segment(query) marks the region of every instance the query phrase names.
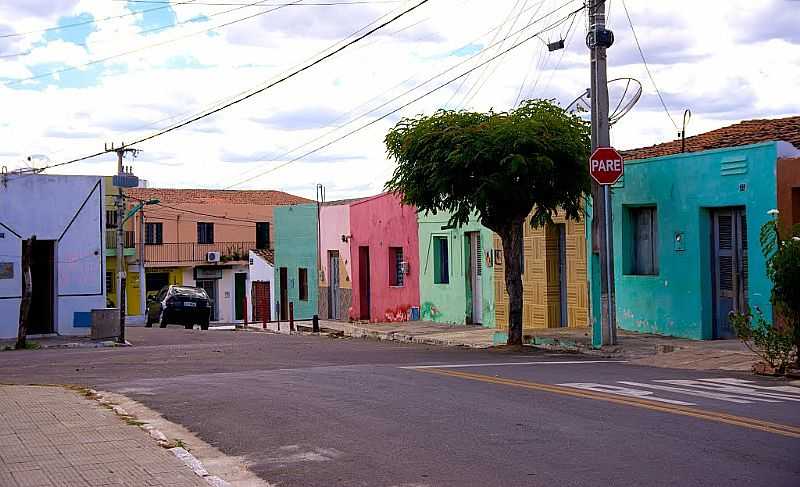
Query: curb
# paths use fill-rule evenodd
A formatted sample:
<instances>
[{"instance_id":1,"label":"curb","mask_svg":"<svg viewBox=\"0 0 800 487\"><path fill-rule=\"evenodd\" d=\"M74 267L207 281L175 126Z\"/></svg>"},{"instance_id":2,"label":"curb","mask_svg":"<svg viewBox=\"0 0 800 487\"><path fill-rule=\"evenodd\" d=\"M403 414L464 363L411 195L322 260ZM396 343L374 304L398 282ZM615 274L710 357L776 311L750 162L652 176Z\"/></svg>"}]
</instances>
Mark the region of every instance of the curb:
<instances>
[{"instance_id":1,"label":"curb","mask_svg":"<svg viewBox=\"0 0 800 487\"><path fill-rule=\"evenodd\" d=\"M484 344L468 344L445 339L439 339L431 337L404 334L396 332L385 333L372 331L365 328L345 325L343 333L348 336L355 338L362 338L373 339L381 341L394 341L438 346L461 347L475 349L481 349L492 348L492 344L482 345Z\"/></svg>"},{"instance_id":2,"label":"curb","mask_svg":"<svg viewBox=\"0 0 800 487\"><path fill-rule=\"evenodd\" d=\"M121 418L127 421L137 421L139 427L146 432L162 447L167 449L180 460L198 476L214 487L231 487L231 484L218 477L209 473L198 459L183 447L177 446L172 447L170 442L166 436L159 430L147 423L139 422L121 406L117 405L106 399L97 391L93 389L86 389L86 392L99 403L109 408Z\"/></svg>"}]
</instances>

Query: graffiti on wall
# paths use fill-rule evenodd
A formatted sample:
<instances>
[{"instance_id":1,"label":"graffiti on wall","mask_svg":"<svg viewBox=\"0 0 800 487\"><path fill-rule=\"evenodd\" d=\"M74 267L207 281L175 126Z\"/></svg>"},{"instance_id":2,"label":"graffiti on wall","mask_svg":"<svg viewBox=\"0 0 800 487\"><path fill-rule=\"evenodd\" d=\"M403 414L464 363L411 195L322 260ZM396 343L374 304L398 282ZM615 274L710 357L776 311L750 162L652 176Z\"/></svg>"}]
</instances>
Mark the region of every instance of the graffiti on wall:
<instances>
[{"instance_id":1,"label":"graffiti on wall","mask_svg":"<svg viewBox=\"0 0 800 487\"><path fill-rule=\"evenodd\" d=\"M424 319L434 320L434 321L442 315L441 311L436 307L434 303L430 302L426 302L421 305L420 311L421 319L426 320Z\"/></svg>"}]
</instances>

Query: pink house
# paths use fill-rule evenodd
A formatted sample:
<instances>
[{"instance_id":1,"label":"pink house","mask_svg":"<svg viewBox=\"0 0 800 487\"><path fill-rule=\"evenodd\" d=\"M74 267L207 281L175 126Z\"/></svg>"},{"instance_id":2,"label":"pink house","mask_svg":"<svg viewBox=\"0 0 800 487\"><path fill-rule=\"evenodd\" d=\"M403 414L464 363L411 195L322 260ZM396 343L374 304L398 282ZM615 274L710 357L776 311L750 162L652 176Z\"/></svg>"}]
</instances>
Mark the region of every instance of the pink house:
<instances>
[{"instance_id":1,"label":"pink house","mask_svg":"<svg viewBox=\"0 0 800 487\"><path fill-rule=\"evenodd\" d=\"M350 233L347 237L350 243L352 288L350 318L354 320L366 320L374 322L391 321L404 321L410 319L410 308L419 306L419 258L417 213L414 207L401 204L400 198L394 194L385 193L350 204Z\"/></svg>"}]
</instances>

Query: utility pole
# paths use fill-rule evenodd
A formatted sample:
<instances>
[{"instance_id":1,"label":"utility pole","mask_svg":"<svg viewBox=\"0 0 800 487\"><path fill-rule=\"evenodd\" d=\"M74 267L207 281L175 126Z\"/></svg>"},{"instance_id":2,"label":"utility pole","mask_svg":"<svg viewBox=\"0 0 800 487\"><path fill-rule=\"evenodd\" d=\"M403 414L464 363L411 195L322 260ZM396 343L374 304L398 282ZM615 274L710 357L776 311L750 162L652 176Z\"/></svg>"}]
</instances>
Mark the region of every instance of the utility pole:
<instances>
[{"instance_id":1,"label":"utility pole","mask_svg":"<svg viewBox=\"0 0 800 487\"><path fill-rule=\"evenodd\" d=\"M594 313L593 338L593 345L614 345L617 341L613 252L612 215L611 198L609 185L600 185L592 180L592 205L593 209L592 230L592 241L593 293L596 299L598 287L601 301L599 327L597 321L598 316ZM613 33L606 29L605 0L597 0L588 8L590 27L587 42L590 52L591 86L590 90L591 102L591 134L592 152L599 147L610 147L609 101L607 83L607 59L606 50L613 42ZM599 287L594 282L599 274ZM600 273L596 272L598 265Z\"/></svg>"},{"instance_id":2,"label":"utility pole","mask_svg":"<svg viewBox=\"0 0 800 487\"><path fill-rule=\"evenodd\" d=\"M145 260L145 246L146 240L145 235L146 227L144 206L142 206L140 216L139 247L139 288L140 310L141 315L147 320L146 283Z\"/></svg>"},{"instance_id":3,"label":"utility pole","mask_svg":"<svg viewBox=\"0 0 800 487\"><path fill-rule=\"evenodd\" d=\"M125 306L126 278L124 252L124 222L126 218L125 209L123 187L131 187L130 181L132 178L130 172L126 172L123 163L123 159L126 152L136 154L138 150L131 148L127 148L123 142L120 148L115 149L112 142L111 151L116 152L118 158L117 173L114 183L118 188L118 194L115 202L117 213L116 244L117 293L117 306L119 310L119 324L120 330L118 339L119 343L125 343Z\"/></svg>"}]
</instances>

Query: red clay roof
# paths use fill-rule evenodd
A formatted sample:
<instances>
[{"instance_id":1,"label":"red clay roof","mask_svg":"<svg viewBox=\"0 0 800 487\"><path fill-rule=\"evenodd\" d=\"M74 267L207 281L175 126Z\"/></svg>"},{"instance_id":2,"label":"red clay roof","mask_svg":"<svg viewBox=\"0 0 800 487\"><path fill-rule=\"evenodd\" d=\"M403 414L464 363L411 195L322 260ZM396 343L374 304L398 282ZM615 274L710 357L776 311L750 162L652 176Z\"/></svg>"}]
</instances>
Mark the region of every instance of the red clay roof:
<instances>
[{"instance_id":1,"label":"red clay roof","mask_svg":"<svg viewBox=\"0 0 800 487\"><path fill-rule=\"evenodd\" d=\"M272 250L264 249L252 249L252 252L267 261L269 264L274 265L274 253Z\"/></svg>"},{"instance_id":2,"label":"red clay roof","mask_svg":"<svg viewBox=\"0 0 800 487\"><path fill-rule=\"evenodd\" d=\"M220 190L198 189L156 188L132 188L125 191L128 196L141 199L159 199L162 203L169 204L183 203L202 204L224 203L231 204L251 204L273 206L308 203L313 201L311 200L280 191L268 190Z\"/></svg>"},{"instance_id":3,"label":"red clay roof","mask_svg":"<svg viewBox=\"0 0 800 487\"><path fill-rule=\"evenodd\" d=\"M686 152L693 152L752 144L771 141L783 141L791 143L794 147L800 149L800 116L795 116L779 119L760 119L743 121L739 123L686 138ZM622 151L623 157L628 160L644 159L681 153L681 140L677 140L669 142L635 149Z\"/></svg>"}]
</instances>

